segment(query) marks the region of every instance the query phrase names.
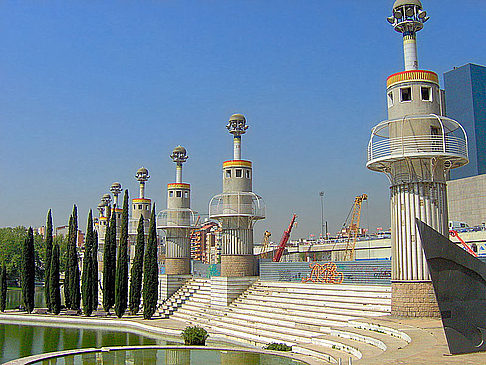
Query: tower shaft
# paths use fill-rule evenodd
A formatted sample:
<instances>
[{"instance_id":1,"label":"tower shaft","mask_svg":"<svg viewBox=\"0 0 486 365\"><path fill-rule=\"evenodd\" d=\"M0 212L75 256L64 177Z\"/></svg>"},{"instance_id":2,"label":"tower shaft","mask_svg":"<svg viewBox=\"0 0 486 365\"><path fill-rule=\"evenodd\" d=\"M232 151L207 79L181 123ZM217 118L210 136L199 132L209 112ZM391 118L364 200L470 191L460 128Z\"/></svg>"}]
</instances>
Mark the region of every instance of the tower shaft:
<instances>
[{"instance_id":1,"label":"tower shaft","mask_svg":"<svg viewBox=\"0 0 486 365\"><path fill-rule=\"evenodd\" d=\"M418 65L417 48L416 33L411 31L409 32L403 32L403 46L404 60L405 70L418 70Z\"/></svg>"},{"instance_id":2,"label":"tower shaft","mask_svg":"<svg viewBox=\"0 0 486 365\"><path fill-rule=\"evenodd\" d=\"M241 158L241 136L239 135L235 135L233 139L234 161L235 160L240 160Z\"/></svg>"}]
</instances>

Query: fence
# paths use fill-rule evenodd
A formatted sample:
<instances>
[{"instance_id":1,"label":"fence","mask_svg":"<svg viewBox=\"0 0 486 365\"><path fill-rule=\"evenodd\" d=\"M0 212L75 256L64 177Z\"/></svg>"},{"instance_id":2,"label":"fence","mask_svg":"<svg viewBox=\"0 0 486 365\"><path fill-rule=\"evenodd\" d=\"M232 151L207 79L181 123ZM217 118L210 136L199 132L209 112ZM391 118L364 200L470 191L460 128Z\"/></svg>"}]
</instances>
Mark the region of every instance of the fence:
<instances>
[{"instance_id":1,"label":"fence","mask_svg":"<svg viewBox=\"0 0 486 365\"><path fill-rule=\"evenodd\" d=\"M267 281L295 282L332 283L376 285L391 285L391 260L364 260L362 261L336 262L280 262L260 261L260 279Z\"/></svg>"}]
</instances>

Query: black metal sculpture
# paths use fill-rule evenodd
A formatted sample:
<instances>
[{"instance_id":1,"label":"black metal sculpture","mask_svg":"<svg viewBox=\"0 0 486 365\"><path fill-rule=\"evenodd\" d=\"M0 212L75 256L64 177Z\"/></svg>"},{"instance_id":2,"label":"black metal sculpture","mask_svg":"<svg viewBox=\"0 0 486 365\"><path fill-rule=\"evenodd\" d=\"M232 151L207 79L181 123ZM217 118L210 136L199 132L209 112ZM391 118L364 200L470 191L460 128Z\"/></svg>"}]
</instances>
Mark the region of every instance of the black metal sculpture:
<instances>
[{"instance_id":1,"label":"black metal sculpture","mask_svg":"<svg viewBox=\"0 0 486 365\"><path fill-rule=\"evenodd\" d=\"M456 354L486 351L486 264L471 255L442 235L421 221L417 219L416 223L419 231L422 246L426 257L446 336L450 353Z\"/></svg>"}]
</instances>

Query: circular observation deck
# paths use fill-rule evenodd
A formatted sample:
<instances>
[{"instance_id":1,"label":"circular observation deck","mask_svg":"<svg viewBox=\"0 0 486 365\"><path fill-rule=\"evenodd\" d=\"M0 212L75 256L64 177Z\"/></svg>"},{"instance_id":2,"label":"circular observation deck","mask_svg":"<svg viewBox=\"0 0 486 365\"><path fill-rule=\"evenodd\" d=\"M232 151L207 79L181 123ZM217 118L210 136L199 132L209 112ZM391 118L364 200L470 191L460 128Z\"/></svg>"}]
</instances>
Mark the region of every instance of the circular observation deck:
<instances>
[{"instance_id":1,"label":"circular observation deck","mask_svg":"<svg viewBox=\"0 0 486 365\"><path fill-rule=\"evenodd\" d=\"M465 165L469 162L468 157L468 150L466 133L462 126L456 121L447 117L431 114L427 115L414 115L392 120L386 120L381 122L372 129L371 137L368 144L367 167L372 170L381 172L386 171L393 162L406 159L440 158L445 161L448 169L456 168ZM431 128L429 134L413 134L414 128L417 124L434 125L438 128Z\"/></svg>"},{"instance_id":2,"label":"circular observation deck","mask_svg":"<svg viewBox=\"0 0 486 365\"><path fill-rule=\"evenodd\" d=\"M209 216L211 219L215 219L227 217L247 217L253 220L265 219L265 204L262 197L252 192L227 192L214 196L209 203Z\"/></svg>"},{"instance_id":3,"label":"circular observation deck","mask_svg":"<svg viewBox=\"0 0 486 365\"><path fill-rule=\"evenodd\" d=\"M197 212L196 212L189 208L176 208L172 209L168 209L161 211L157 213L156 222L157 220L156 229L179 228L193 228L195 225L196 219L195 219Z\"/></svg>"}]
</instances>

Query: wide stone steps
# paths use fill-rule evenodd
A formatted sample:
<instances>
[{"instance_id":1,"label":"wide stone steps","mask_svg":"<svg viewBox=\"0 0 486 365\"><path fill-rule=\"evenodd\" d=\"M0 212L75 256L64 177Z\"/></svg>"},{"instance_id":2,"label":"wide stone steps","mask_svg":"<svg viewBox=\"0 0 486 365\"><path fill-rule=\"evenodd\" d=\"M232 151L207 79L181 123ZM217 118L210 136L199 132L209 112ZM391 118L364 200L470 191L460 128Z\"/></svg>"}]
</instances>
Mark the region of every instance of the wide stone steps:
<instances>
[{"instance_id":1,"label":"wide stone steps","mask_svg":"<svg viewBox=\"0 0 486 365\"><path fill-rule=\"evenodd\" d=\"M366 315L363 312L352 310L329 308L324 307L291 305L291 304L275 302L276 303L262 302L258 303L256 300L248 301L249 302L244 301L236 303L234 307L230 307L230 309L237 308L244 309L248 311L255 311L270 312L276 315L288 315L301 316L307 318L315 318L338 321L345 321ZM372 312L367 314L369 316L381 316L387 313L380 313Z\"/></svg>"},{"instance_id":2,"label":"wide stone steps","mask_svg":"<svg viewBox=\"0 0 486 365\"><path fill-rule=\"evenodd\" d=\"M337 295L322 295L313 293L313 294L298 293L292 292L278 292L252 288L244 294L248 296L258 296L262 298L283 298L296 300L305 298L308 301L321 301L326 303L330 306L338 304L367 304L365 305L373 304L380 306L386 306L390 299L391 298L370 296L366 297L345 297L341 298Z\"/></svg>"},{"instance_id":3,"label":"wide stone steps","mask_svg":"<svg viewBox=\"0 0 486 365\"><path fill-rule=\"evenodd\" d=\"M256 288L266 287L275 290L282 291L307 293L311 294L317 292L315 291L321 292L325 295L334 295L337 291L343 294L343 296L361 296L359 295L367 296L371 293L381 293L381 295L391 294L391 286L367 285L334 284L327 284L321 283L317 284L313 283L296 283L280 282L258 281L251 287Z\"/></svg>"},{"instance_id":4,"label":"wide stone steps","mask_svg":"<svg viewBox=\"0 0 486 365\"><path fill-rule=\"evenodd\" d=\"M339 358L347 360L348 356L355 359L376 357L388 348L400 349L408 342L392 329L373 327L370 323L360 322L364 317L376 318L390 312L391 302L391 287L313 284L300 284L257 281L228 307L222 310L211 307L211 285L209 280L202 280L199 287L184 301L170 317L184 322L190 325L200 325L217 338L259 346L264 346L272 342L282 342L294 346L297 353L319 354L318 358L335 364Z\"/></svg>"}]
</instances>

